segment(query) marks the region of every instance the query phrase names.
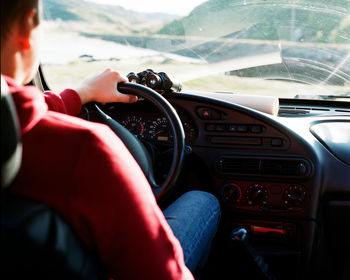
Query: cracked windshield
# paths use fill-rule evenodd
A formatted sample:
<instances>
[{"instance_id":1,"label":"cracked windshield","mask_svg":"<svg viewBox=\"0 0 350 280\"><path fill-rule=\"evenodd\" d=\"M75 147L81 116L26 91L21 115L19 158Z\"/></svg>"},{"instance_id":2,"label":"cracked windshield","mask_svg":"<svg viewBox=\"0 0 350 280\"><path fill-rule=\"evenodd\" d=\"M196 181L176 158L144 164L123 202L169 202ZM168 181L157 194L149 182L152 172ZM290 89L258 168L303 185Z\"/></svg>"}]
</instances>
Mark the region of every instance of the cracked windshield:
<instances>
[{"instance_id":1,"label":"cracked windshield","mask_svg":"<svg viewBox=\"0 0 350 280\"><path fill-rule=\"evenodd\" d=\"M175 80L181 82L183 92L228 92L236 94L277 96L283 98L323 99L350 101L350 0L184 0L171 1L79 0L43 0L42 48L41 61L49 87L56 91L79 84L82 79L106 68L116 69L124 75L149 69L159 72L165 72Z\"/></svg>"}]
</instances>

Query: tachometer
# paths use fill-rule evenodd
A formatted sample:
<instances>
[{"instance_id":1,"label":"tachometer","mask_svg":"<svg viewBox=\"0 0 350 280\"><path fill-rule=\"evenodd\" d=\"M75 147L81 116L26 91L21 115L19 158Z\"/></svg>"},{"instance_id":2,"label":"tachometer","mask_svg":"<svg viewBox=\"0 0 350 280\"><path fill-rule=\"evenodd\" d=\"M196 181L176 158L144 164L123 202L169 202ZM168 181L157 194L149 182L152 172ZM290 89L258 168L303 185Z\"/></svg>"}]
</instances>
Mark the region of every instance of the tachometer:
<instances>
[{"instance_id":1,"label":"tachometer","mask_svg":"<svg viewBox=\"0 0 350 280\"><path fill-rule=\"evenodd\" d=\"M143 139L146 132L146 128L145 123L142 119L143 118L133 115L132 115L128 117L123 121L120 123L125 127L133 134L137 137Z\"/></svg>"}]
</instances>

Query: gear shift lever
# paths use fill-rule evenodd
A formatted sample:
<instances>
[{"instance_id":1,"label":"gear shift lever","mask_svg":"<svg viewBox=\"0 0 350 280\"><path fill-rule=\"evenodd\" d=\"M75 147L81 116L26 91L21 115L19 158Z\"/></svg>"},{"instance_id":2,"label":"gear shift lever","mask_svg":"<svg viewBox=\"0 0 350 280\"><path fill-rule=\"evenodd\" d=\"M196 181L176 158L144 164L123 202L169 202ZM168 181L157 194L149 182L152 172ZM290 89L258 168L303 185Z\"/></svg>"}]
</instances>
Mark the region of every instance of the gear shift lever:
<instances>
[{"instance_id":1,"label":"gear shift lever","mask_svg":"<svg viewBox=\"0 0 350 280\"><path fill-rule=\"evenodd\" d=\"M233 246L238 252L242 252L245 256L240 257L240 261L249 262L244 264L250 269L247 269L246 273L249 274L253 273L252 277L248 277L247 279L256 279L256 276L259 276L259 279L270 280L276 280L269 270L269 266L265 262L261 255L255 250L249 241L247 229L243 228L236 228L231 232L230 236L231 242Z\"/></svg>"}]
</instances>

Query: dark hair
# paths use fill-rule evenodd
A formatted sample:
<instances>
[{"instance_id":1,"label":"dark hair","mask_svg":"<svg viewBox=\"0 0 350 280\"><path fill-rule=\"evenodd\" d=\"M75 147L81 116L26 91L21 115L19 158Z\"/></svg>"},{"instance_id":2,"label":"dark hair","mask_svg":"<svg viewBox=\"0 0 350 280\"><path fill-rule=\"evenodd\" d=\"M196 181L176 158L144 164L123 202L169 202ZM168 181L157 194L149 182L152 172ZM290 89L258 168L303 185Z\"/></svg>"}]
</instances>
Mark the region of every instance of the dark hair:
<instances>
[{"instance_id":1,"label":"dark hair","mask_svg":"<svg viewBox=\"0 0 350 280\"><path fill-rule=\"evenodd\" d=\"M3 43L3 41L7 36L12 26L15 21L21 19L30 9L35 9L36 11L34 18L34 24L37 25L39 24L39 4L40 0L1 0L1 46Z\"/></svg>"}]
</instances>

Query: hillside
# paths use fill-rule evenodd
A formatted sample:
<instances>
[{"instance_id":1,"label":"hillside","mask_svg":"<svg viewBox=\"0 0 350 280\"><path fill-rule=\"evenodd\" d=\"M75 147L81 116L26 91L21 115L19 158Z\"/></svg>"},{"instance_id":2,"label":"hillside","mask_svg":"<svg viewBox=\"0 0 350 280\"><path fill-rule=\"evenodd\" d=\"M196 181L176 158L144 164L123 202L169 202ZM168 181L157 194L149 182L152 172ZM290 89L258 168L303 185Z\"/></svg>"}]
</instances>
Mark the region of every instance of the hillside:
<instances>
[{"instance_id":1,"label":"hillside","mask_svg":"<svg viewBox=\"0 0 350 280\"><path fill-rule=\"evenodd\" d=\"M289 0L278 1L280 6L271 1L241 0L209 0L198 6L187 16L182 18L164 13L139 13L135 11L127 10L120 6L104 5L82 0L43 0L43 12L45 20L69 22L70 21L84 23L90 26L79 31L88 32L90 27L96 32L119 34L150 34L200 36L246 39L267 40L280 40L310 42L325 42L344 43L348 41L350 30L350 0L332 0L332 10L329 10L329 0L300 0L296 2ZM102 32L104 28L95 29L104 24L106 31ZM291 3L294 3L294 12L292 8ZM290 26L293 21L294 27ZM91 26L94 21L96 25ZM211 13L207 13L209 9Z\"/></svg>"},{"instance_id":2,"label":"hillside","mask_svg":"<svg viewBox=\"0 0 350 280\"><path fill-rule=\"evenodd\" d=\"M344 42L348 39L350 32L350 2L343 0L332 0L332 10L329 10L329 0L301 0L297 2L287 0L274 2L279 4L275 4L271 1L233 0L210 0L198 6L186 17L172 21L172 22L163 26L158 32L160 34L175 35L212 36L218 37L265 40L283 40L313 42ZM291 32L292 28L291 23L294 23L294 33ZM345 13L349 16L344 18ZM209 9L211 13L206 13Z\"/></svg>"},{"instance_id":3,"label":"hillside","mask_svg":"<svg viewBox=\"0 0 350 280\"><path fill-rule=\"evenodd\" d=\"M108 27L108 25L113 25L116 31L124 31L128 33L151 32L155 31L155 28L160 28L164 23L169 22L176 18L177 16L164 13L148 13L150 14L139 13L135 11L125 9L121 6L98 4L89 1L81 0L43 0L43 14L44 20L53 21L57 21L83 23L89 24L92 28L91 23L104 24Z\"/></svg>"}]
</instances>

